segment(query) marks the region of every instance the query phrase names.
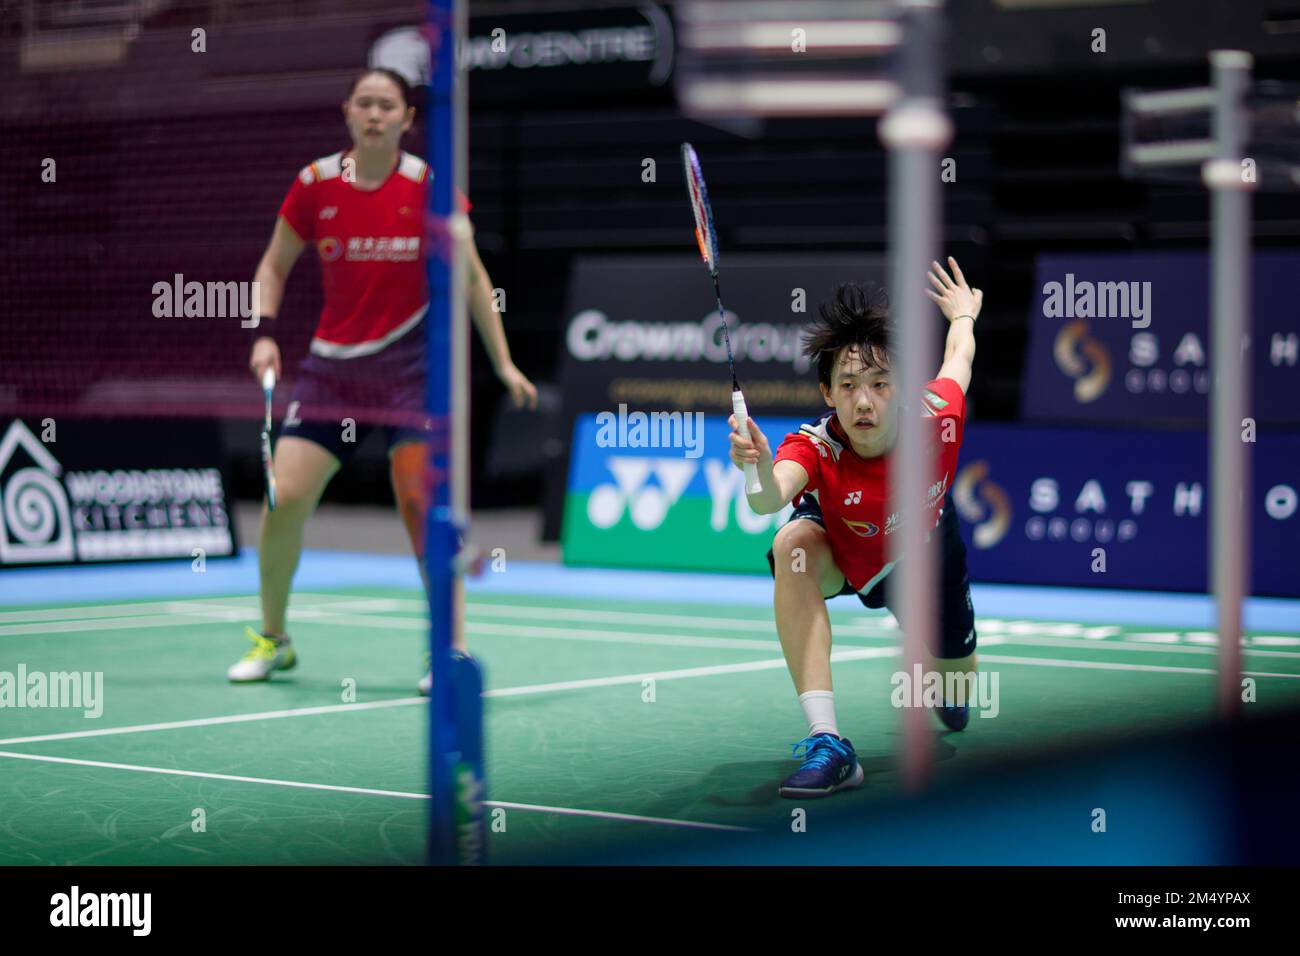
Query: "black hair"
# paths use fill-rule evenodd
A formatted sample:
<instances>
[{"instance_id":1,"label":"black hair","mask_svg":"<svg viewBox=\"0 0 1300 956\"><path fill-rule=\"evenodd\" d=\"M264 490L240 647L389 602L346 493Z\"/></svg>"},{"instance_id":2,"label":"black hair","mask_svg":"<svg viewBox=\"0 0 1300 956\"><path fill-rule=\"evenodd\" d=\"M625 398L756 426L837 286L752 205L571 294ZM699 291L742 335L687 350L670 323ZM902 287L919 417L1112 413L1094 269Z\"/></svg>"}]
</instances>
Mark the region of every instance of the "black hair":
<instances>
[{"instance_id":1,"label":"black hair","mask_svg":"<svg viewBox=\"0 0 1300 956\"><path fill-rule=\"evenodd\" d=\"M888 370L893 362L891 347L893 332L887 294L875 283L858 284L846 281L835 288L832 298L819 306L819 316L804 328L803 354L816 361L819 381L829 387L836 358L845 347L854 347L866 366Z\"/></svg>"},{"instance_id":2,"label":"black hair","mask_svg":"<svg viewBox=\"0 0 1300 956\"><path fill-rule=\"evenodd\" d=\"M374 74L379 74L391 80L398 88L402 98L404 107L409 107L413 104L411 87L409 82L403 75L392 69L383 67L372 67L364 70L355 77L349 89L348 98L355 94L357 86L366 78Z\"/></svg>"}]
</instances>

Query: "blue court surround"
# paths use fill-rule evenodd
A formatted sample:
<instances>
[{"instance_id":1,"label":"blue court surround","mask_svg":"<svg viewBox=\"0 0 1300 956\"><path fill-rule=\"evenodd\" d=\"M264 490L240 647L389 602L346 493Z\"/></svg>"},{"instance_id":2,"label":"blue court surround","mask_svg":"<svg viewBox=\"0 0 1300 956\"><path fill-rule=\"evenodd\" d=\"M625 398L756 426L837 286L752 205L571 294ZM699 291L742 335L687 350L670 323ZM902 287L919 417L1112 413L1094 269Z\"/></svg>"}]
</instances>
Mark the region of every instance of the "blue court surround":
<instances>
[{"instance_id":1,"label":"blue court surround","mask_svg":"<svg viewBox=\"0 0 1300 956\"><path fill-rule=\"evenodd\" d=\"M204 573L193 572L189 560L78 567L13 569L0 572L0 606L193 597L257 593L257 551L245 547L236 558L208 559ZM489 563L480 577L467 579L467 593L475 595L508 594L624 600L631 594L639 599L762 606L771 605L772 585L768 575L731 575L571 567L550 563L507 560L505 570L493 573ZM1213 603L1207 595L1093 589L1032 587L973 583L972 596L977 616L1187 628L1213 628ZM356 587L392 587L421 589L420 577L414 557L305 550L294 583L295 591ZM1246 629L1300 631L1300 601L1291 599L1249 598L1245 612ZM859 606L846 599L833 606L847 610Z\"/></svg>"}]
</instances>

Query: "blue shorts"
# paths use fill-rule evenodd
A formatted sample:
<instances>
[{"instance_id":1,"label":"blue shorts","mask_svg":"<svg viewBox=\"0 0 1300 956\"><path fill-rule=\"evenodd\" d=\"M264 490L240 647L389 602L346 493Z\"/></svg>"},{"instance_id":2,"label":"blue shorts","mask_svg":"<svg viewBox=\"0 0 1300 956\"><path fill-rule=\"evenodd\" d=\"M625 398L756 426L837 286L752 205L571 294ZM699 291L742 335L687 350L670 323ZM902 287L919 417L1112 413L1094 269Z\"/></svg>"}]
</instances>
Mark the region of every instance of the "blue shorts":
<instances>
[{"instance_id":1,"label":"blue shorts","mask_svg":"<svg viewBox=\"0 0 1300 956\"><path fill-rule=\"evenodd\" d=\"M960 536L958 520L950 493L946 498L936 540L941 544L939 647L935 653L937 658L962 658L974 652L978 643L966 561L966 548ZM846 580L841 590L834 596L856 595L864 606L874 609L885 607L902 623L901 600L896 600L892 586L896 576L893 571L864 594L856 591ZM805 494L789 520L809 519L825 528L824 518L816 498ZM769 549L767 556L771 572L775 576L775 561L773 551Z\"/></svg>"},{"instance_id":2,"label":"blue shorts","mask_svg":"<svg viewBox=\"0 0 1300 956\"><path fill-rule=\"evenodd\" d=\"M427 413L425 389L425 328L423 321L376 354L346 359L329 358L310 353L300 365L279 435L305 438L325 448L344 465L373 430L381 430L390 453L395 446L406 441L430 441L435 428Z\"/></svg>"}]
</instances>

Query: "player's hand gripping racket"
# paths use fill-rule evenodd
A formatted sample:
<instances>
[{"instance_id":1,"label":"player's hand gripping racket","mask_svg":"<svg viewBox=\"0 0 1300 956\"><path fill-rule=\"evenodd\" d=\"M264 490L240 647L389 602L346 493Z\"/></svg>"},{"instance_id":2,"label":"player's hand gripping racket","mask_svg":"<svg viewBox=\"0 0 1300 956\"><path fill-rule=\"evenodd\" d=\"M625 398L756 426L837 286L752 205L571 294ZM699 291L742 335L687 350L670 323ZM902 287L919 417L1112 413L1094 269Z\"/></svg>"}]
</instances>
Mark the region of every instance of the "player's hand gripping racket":
<instances>
[{"instance_id":1,"label":"player's hand gripping racket","mask_svg":"<svg viewBox=\"0 0 1300 956\"><path fill-rule=\"evenodd\" d=\"M717 238L706 186L697 154L690 143L682 143L681 150L684 172L696 226L695 234L701 255L713 281L719 314L722 321L728 359L733 384L732 401L738 432L743 438L749 438L747 410L743 394L737 380L727 324L720 294ZM756 466L752 463L744 465L744 475L747 494L755 494L762 490Z\"/></svg>"},{"instance_id":2,"label":"player's hand gripping racket","mask_svg":"<svg viewBox=\"0 0 1300 956\"><path fill-rule=\"evenodd\" d=\"M261 433L261 448L266 487L268 510L274 511L276 504L276 484L273 466L271 438L272 422L272 394L276 384L276 375L273 367L268 366L263 373L262 380L265 408L263 429Z\"/></svg>"}]
</instances>

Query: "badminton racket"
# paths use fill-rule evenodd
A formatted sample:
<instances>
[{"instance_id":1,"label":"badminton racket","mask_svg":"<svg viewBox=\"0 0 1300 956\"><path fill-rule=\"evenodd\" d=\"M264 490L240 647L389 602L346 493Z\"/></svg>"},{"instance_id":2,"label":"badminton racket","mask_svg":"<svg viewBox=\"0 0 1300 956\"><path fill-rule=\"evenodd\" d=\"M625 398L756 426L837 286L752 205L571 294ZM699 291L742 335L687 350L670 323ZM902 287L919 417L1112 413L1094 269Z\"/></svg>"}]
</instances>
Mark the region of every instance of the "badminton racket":
<instances>
[{"instance_id":1,"label":"badminton racket","mask_svg":"<svg viewBox=\"0 0 1300 956\"><path fill-rule=\"evenodd\" d=\"M272 422L272 396L276 383L276 375L273 367L267 367L262 376L262 386L264 394L264 421L261 436L261 449L266 488L268 510L274 511L276 504L276 483L273 465L271 440Z\"/></svg>"},{"instance_id":2,"label":"badminton racket","mask_svg":"<svg viewBox=\"0 0 1300 956\"><path fill-rule=\"evenodd\" d=\"M738 432L743 438L749 439L747 406L735 372L734 358L720 292L717 236L707 190L698 156L690 143L682 143L681 150L683 168L695 222L695 234L700 253L712 279L723 329L727 355L732 381L732 404ZM743 467L747 494L756 494L762 490L756 466L750 462Z\"/></svg>"}]
</instances>

